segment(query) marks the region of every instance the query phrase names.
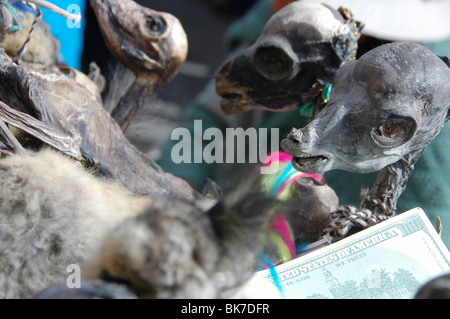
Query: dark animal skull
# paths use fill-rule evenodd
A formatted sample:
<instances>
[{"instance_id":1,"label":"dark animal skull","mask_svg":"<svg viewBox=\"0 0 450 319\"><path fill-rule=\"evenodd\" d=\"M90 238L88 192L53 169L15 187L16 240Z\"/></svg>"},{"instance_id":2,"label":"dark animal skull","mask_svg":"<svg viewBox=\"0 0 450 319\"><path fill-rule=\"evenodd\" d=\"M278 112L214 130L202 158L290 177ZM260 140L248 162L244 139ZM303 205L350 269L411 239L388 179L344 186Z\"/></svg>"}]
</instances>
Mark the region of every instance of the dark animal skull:
<instances>
[{"instance_id":1,"label":"dark animal skull","mask_svg":"<svg viewBox=\"0 0 450 319\"><path fill-rule=\"evenodd\" d=\"M121 0L91 0L91 4L98 18L100 28L107 44L112 54L139 77L146 78L156 78L157 83L167 83L176 75L186 58L188 45L186 34L179 20L171 14L155 11L131 1Z\"/></svg>"},{"instance_id":2,"label":"dark animal skull","mask_svg":"<svg viewBox=\"0 0 450 319\"><path fill-rule=\"evenodd\" d=\"M337 73L333 85L330 102L318 115L315 119L302 129L294 129L281 144L284 150L294 156L293 164L296 169L309 173L323 172L334 169L340 169L360 173L377 171L411 155L420 156L426 145L432 141L449 118L450 96L450 68L437 56L423 46L412 43L394 43L381 46L368 52L357 61L346 63Z\"/></svg>"},{"instance_id":3,"label":"dark animal skull","mask_svg":"<svg viewBox=\"0 0 450 319\"><path fill-rule=\"evenodd\" d=\"M223 97L221 104L222 111L227 114L239 114L255 108L267 109L273 111L283 111L300 107L311 100L319 93L323 86L331 81L336 71L344 61L352 60L356 54L357 42L363 25L351 18L351 13L344 9L339 12L325 5L316 2L302 1L296 1L285 7L272 16L267 23L261 35L254 44L237 57L222 66L215 76L217 93Z\"/></svg>"}]
</instances>

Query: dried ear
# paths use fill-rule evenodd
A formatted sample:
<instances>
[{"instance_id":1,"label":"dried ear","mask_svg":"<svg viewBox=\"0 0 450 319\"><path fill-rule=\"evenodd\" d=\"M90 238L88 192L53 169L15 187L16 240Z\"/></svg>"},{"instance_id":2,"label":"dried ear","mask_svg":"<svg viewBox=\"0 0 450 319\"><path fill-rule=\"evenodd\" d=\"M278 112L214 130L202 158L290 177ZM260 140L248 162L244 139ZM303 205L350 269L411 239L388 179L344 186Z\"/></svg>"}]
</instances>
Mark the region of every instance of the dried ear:
<instances>
[{"instance_id":1,"label":"dried ear","mask_svg":"<svg viewBox=\"0 0 450 319\"><path fill-rule=\"evenodd\" d=\"M443 60L450 69L450 59L446 56L439 56L439 58Z\"/></svg>"},{"instance_id":2,"label":"dried ear","mask_svg":"<svg viewBox=\"0 0 450 319\"><path fill-rule=\"evenodd\" d=\"M349 19L341 26L339 31L337 35L333 38L333 43L336 53L341 59L343 62L353 60L355 59L358 46L357 42L361 34L364 24L353 19Z\"/></svg>"},{"instance_id":3,"label":"dried ear","mask_svg":"<svg viewBox=\"0 0 450 319\"><path fill-rule=\"evenodd\" d=\"M353 14L351 10L347 8L340 6L342 7L339 7L337 11L338 11L345 20L349 20L353 18Z\"/></svg>"},{"instance_id":4,"label":"dried ear","mask_svg":"<svg viewBox=\"0 0 450 319\"><path fill-rule=\"evenodd\" d=\"M353 14L351 10L343 7L339 7L337 11L339 12L344 19L345 21L349 22L353 25L352 28L353 30L351 31L357 32L354 34L361 34L362 31L365 25L363 22L355 20L353 17Z\"/></svg>"},{"instance_id":5,"label":"dried ear","mask_svg":"<svg viewBox=\"0 0 450 319\"><path fill-rule=\"evenodd\" d=\"M446 56L439 56L439 58L443 60L446 65L450 68L450 59ZM450 119L450 107L447 111L445 122L448 122Z\"/></svg>"}]
</instances>

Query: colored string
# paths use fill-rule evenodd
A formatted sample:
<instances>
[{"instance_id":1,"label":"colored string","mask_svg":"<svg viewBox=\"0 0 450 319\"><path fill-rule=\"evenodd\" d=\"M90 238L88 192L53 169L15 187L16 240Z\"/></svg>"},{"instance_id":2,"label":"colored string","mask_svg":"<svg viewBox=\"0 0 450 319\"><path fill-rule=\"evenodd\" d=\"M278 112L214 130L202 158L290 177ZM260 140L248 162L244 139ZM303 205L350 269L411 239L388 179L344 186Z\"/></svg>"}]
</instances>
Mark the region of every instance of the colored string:
<instances>
[{"instance_id":1,"label":"colored string","mask_svg":"<svg viewBox=\"0 0 450 319\"><path fill-rule=\"evenodd\" d=\"M304 243L300 244L300 245L296 247L296 252L298 252L310 244L308 243Z\"/></svg>"},{"instance_id":2,"label":"colored string","mask_svg":"<svg viewBox=\"0 0 450 319\"><path fill-rule=\"evenodd\" d=\"M1 4L2 4L8 9L11 14L12 18L11 21L11 25L10 30L13 31L20 30L24 28L21 24L20 21L21 21L21 17L19 13L9 2L5 0L1 0ZM14 22L14 21L17 23L16 25Z\"/></svg>"},{"instance_id":3,"label":"colored string","mask_svg":"<svg viewBox=\"0 0 450 319\"><path fill-rule=\"evenodd\" d=\"M311 177L319 181L323 181L321 174L309 174L298 171L292 166L292 156L283 152L276 152L269 155L265 162L265 166L281 164L275 175L269 175L264 178L263 184L267 187L266 190L272 197L280 200L287 199L290 195L289 186L293 185L294 181L300 177ZM304 243L295 248L293 232L284 215L277 212L277 207L274 206L268 226L269 232L269 241L276 249L277 256L283 264L295 258L296 252L306 247L309 243ZM269 257L260 252L261 263L265 265L269 270L274 282L278 289L282 292L281 285L276 270Z\"/></svg>"},{"instance_id":4,"label":"colored string","mask_svg":"<svg viewBox=\"0 0 450 319\"><path fill-rule=\"evenodd\" d=\"M280 214L276 214L272 219L269 228L277 233L280 237L282 241L287 249L289 256L285 256L283 262L289 261L295 257L295 247L292 238L291 230L289 226L284 217ZM284 247L281 245L277 245L277 247Z\"/></svg>"},{"instance_id":5,"label":"colored string","mask_svg":"<svg viewBox=\"0 0 450 319\"><path fill-rule=\"evenodd\" d=\"M276 197L280 194L289 186L299 177L311 177L319 181L323 182L323 181L322 177L318 174L312 174L297 172L299 173L294 175L296 176L293 176L276 191L275 197Z\"/></svg>"},{"instance_id":6,"label":"colored string","mask_svg":"<svg viewBox=\"0 0 450 319\"><path fill-rule=\"evenodd\" d=\"M293 168L292 163L289 163L282 173L279 176L275 182L275 183L272 189L271 196L274 197L275 197L275 195L279 186L284 183L287 178L288 178L293 174L294 174L299 171L292 171Z\"/></svg>"},{"instance_id":7,"label":"colored string","mask_svg":"<svg viewBox=\"0 0 450 319\"><path fill-rule=\"evenodd\" d=\"M322 100L322 104L325 104L329 102L330 98L331 91L332 85L333 84L329 83L324 86L321 96Z\"/></svg>"},{"instance_id":8,"label":"colored string","mask_svg":"<svg viewBox=\"0 0 450 319\"><path fill-rule=\"evenodd\" d=\"M290 185L294 182L296 178L301 177L311 177L322 182L323 182L322 176L318 174L310 174L301 172L293 168L292 164L290 161L284 170L280 175L275 182L271 192L271 197L277 197Z\"/></svg>"},{"instance_id":9,"label":"colored string","mask_svg":"<svg viewBox=\"0 0 450 319\"><path fill-rule=\"evenodd\" d=\"M313 114L313 112L316 106L318 96L317 95L314 99L309 102L305 104L299 108L299 114L302 116L310 118ZM331 83L329 83L325 85L321 91L320 97L321 101L320 100L321 105L327 104L329 102L330 98L331 90L332 86Z\"/></svg>"},{"instance_id":10,"label":"colored string","mask_svg":"<svg viewBox=\"0 0 450 319\"><path fill-rule=\"evenodd\" d=\"M260 251L259 253L259 257L265 266L266 264L266 269L269 269L270 274L275 285L281 294L283 298L285 297L284 292L281 286L281 282L279 278L278 274L275 268L275 267L268 257L263 254Z\"/></svg>"},{"instance_id":11,"label":"colored string","mask_svg":"<svg viewBox=\"0 0 450 319\"><path fill-rule=\"evenodd\" d=\"M316 101L315 99L305 104L299 108L299 112L301 116L308 117L308 118L312 117L312 114L314 109L316 105Z\"/></svg>"}]
</instances>

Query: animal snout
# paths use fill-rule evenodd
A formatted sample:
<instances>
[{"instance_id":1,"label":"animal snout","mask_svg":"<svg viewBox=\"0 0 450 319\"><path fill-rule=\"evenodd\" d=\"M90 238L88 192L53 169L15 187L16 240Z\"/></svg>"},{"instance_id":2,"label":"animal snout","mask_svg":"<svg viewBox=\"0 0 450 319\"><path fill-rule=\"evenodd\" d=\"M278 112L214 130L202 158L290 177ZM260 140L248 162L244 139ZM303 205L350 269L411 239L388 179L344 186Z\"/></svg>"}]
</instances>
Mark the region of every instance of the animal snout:
<instances>
[{"instance_id":1,"label":"animal snout","mask_svg":"<svg viewBox=\"0 0 450 319\"><path fill-rule=\"evenodd\" d=\"M289 139L298 144L298 143L302 142L302 140L303 134L301 130L293 128L287 137Z\"/></svg>"},{"instance_id":2,"label":"animal snout","mask_svg":"<svg viewBox=\"0 0 450 319\"><path fill-rule=\"evenodd\" d=\"M240 93L241 88L238 87L234 82L229 80L226 73L221 73L220 71L215 74L216 93L223 98L232 101L237 101L243 98L244 97L241 91Z\"/></svg>"},{"instance_id":3,"label":"animal snout","mask_svg":"<svg viewBox=\"0 0 450 319\"><path fill-rule=\"evenodd\" d=\"M294 156L299 156L304 153L308 153L314 144L316 137L316 133L315 135L314 129L310 129L306 128L300 129L293 128L286 138L281 143L281 147L287 152Z\"/></svg>"}]
</instances>

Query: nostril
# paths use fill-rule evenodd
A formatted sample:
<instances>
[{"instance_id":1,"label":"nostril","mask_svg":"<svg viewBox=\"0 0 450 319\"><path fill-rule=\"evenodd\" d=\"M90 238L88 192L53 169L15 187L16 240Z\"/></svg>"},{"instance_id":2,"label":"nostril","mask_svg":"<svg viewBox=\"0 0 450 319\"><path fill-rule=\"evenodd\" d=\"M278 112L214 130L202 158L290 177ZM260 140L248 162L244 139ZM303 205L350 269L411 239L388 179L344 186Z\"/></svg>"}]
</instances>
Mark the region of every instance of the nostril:
<instances>
[{"instance_id":1,"label":"nostril","mask_svg":"<svg viewBox=\"0 0 450 319\"><path fill-rule=\"evenodd\" d=\"M293 128L287 137L288 139L297 144L299 144L302 140L302 132L300 130Z\"/></svg>"}]
</instances>

